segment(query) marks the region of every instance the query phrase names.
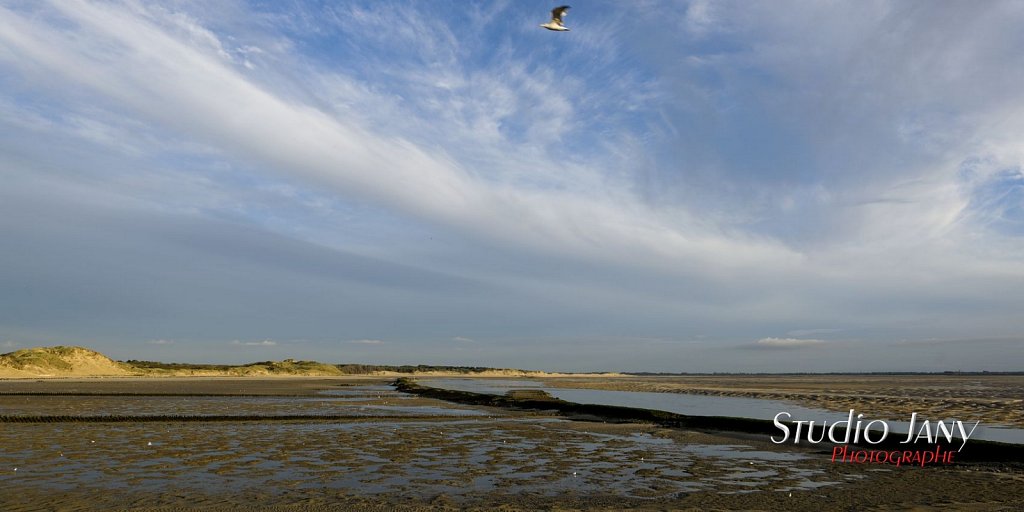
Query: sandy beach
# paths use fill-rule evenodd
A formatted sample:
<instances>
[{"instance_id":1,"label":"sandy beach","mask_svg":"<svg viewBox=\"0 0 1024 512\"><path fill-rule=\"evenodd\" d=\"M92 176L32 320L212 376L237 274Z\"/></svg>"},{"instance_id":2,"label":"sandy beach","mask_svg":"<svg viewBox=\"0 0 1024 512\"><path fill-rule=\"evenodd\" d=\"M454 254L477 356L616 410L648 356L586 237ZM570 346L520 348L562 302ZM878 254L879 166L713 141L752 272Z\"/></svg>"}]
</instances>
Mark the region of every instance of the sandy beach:
<instances>
[{"instance_id":1,"label":"sandy beach","mask_svg":"<svg viewBox=\"0 0 1024 512\"><path fill-rule=\"evenodd\" d=\"M134 379L0 381L0 416L62 415L64 420L41 423L4 423L0 433L0 500L5 510L460 510L817 510L840 503L857 510L1011 510L1024 501L1024 472L1019 468L990 465L915 467L863 466L831 463L827 451L806 447L780 447L756 436L672 429L643 424L569 420L541 411L522 411L456 404L394 392L386 380L362 378L250 379ZM121 422L83 422L78 418L119 415ZM203 415L237 415L245 420L204 421ZM173 418L159 421L142 421L154 414Z\"/></svg>"}]
</instances>

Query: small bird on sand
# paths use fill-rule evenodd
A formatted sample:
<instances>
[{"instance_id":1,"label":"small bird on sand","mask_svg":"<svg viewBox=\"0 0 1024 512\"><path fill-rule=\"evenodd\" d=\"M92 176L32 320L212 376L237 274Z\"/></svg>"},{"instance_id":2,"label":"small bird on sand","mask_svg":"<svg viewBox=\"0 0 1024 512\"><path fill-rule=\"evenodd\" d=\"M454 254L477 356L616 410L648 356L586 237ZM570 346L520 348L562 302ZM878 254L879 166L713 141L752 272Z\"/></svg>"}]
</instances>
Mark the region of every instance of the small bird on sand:
<instances>
[{"instance_id":1,"label":"small bird on sand","mask_svg":"<svg viewBox=\"0 0 1024 512\"><path fill-rule=\"evenodd\" d=\"M540 25L540 26L549 30L558 31L569 31L570 29L564 26L562 18L565 16L570 8L571 7L567 5L554 8L551 12L552 17L550 22Z\"/></svg>"}]
</instances>

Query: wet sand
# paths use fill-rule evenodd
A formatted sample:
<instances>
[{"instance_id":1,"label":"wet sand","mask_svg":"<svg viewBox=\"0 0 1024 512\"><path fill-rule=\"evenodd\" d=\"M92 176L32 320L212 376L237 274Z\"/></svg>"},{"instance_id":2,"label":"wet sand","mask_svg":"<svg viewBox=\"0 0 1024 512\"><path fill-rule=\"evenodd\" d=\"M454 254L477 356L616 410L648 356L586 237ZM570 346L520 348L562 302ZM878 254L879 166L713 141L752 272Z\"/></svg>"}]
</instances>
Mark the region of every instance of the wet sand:
<instances>
[{"instance_id":1,"label":"wet sand","mask_svg":"<svg viewBox=\"0 0 1024 512\"><path fill-rule=\"evenodd\" d=\"M150 380L144 383L116 380L90 381L0 382L0 415L104 416L109 414L189 416L190 421L0 423L0 510L53 510L822 510L1017 510L1024 501L1024 473L1019 469L991 466L919 467L860 466L829 463L830 453L813 449L776 446L759 437L696 432L650 425L571 421L547 413L460 405L394 392L385 382L368 379L324 379ZM202 414L263 416L269 418L323 410L334 419L216 421L202 421Z\"/></svg>"},{"instance_id":2,"label":"wet sand","mask_svg":"<svg viewBox=\"0 0 1024 512\"><path fill-rule=\"evenodd\" d=\"M167 378L137 377L37 379L0 379L0 396L17 394L78 395L172 395L285 396L311 396L325 390L340 389L346 386L364 383L385 384L394 379L365 376L347 376L343 378L326 377L271 377L267 378L245 377L171 377Z\"/></svg>"}]
</instances>

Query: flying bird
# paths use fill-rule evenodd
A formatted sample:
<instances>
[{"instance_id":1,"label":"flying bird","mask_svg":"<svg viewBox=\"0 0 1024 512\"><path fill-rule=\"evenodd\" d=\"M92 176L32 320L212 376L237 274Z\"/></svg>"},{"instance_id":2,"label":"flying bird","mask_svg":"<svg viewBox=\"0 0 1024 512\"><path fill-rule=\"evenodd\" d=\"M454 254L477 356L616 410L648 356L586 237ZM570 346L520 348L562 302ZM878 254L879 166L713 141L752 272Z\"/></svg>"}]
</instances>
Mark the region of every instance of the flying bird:
<instances>
[{"instance_id":1,"label":"flying bird","mask_svg":"<svg viewBox=\"0 0 1024 512\"><path fill-rule=\"evenodd\" d=\"M570 8L571 7L567 5L554 8L551 12L552 17L550 22L540 25L540 26L549 30L558 31L569 31L570 29L564 26L562 19Z\"/></svg>"}]
</instances>

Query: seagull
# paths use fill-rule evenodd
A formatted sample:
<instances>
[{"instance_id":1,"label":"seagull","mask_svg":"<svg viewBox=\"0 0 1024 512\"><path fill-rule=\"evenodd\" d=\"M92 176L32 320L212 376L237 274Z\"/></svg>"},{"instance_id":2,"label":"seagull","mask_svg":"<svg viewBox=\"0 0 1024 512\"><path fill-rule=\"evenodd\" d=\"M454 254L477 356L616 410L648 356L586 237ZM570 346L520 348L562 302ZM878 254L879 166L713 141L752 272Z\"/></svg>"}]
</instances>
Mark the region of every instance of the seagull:
<instances>
[{"instance_id":1,"label":"seagull","mask_svg":"<svg viewBox=\"0 0 1024 512\"><path fill-rule=\"evenodd\" d=\"M567 5L554 8L551 12L552 16L551 21L545 24L541 24L540 26L549 30L558 31L569 31L570 29L564 26L562 19L570 8L571 7Z\"/></svg>"}]
</instances>

